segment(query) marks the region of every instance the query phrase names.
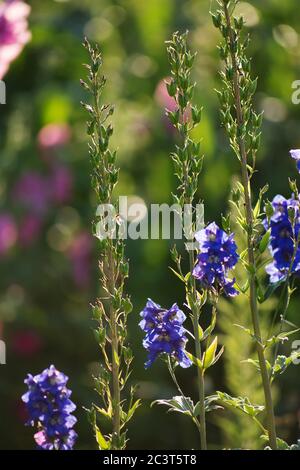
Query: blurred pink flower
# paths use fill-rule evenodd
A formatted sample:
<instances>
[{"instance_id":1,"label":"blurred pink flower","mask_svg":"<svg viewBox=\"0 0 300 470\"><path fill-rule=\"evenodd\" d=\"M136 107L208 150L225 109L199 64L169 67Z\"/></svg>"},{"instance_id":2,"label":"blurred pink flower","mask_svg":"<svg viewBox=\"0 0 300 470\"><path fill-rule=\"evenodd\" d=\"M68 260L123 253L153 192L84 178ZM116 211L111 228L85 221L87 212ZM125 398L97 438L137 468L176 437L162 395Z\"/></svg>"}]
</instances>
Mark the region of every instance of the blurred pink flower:
<instances>
[{"instance_id":1,"label":"blurred pink flower","mask_svg":"<svg viewBox=\"0 0 300 470\"><path fill-rule=\"evenodd\" d=\"M16 224L13 218L8 214L0 214L0 255L2 255L6 253L16 242L17 238L17 229Z\"/></svg>"},{"instance_id":2,"label":"blurred pink flower","mask_svg":"<svg viewBox=\"0 0 300 470\"><path fill-rule=\"evenodd\" d=\"M71 262L72 268L72 273L74 281L77 286L81 288L86 288L90 284L91 276L91 265L93 242L93 238L88 231L81 231L74 239L69 249L69 257Z\"/></svg>"},{"instance_id":3,"label":"blurred pink flower","mask_svg":"<svg viewBox=\"0 0 300 470\"><path fill-rule=\"evenodd\" d=\"M173 97L169 96L166 84L172 79L170 77L166 77L166 78L160 81L157 86L155 92L154 96L157 103L161 106L164 111L168 110L172 112L176 111L178 108L176 101ZM163 121L168 131L174 131L174 127L165 113L164 112ZM188 121L190 117L190 110L188 109L184 115L184 121Z\"/></svg>"},{"instance_id":4,"label":"blurred pink flower","mask_svg":"<svg viewBox=\"0 0 300 470\"><path fill-rule=\"evenodd\" d=\"M15 60L21 52L24 46L30 39L31 35L28 29L28 23L27 18L30 12L30 6L20 0L6 0L0 4L0 78L1 80L8 70L11 62Z\"/></svg>"},{"instance_id":5,"label":"blurred pink flower","mask_svg":"<svg viewBox=\"0 0 300 470\"><path fill-rule=\"evenodd\" d=\"M12 348L17 355L24 356L28 357L33 356L38 353L39 353L42 347L43 343L41 338L38 334L33 331L19 331L14 333L13 337L11 338L11 342Z\"/></svg>"},{"instance_id":6,"label":"blurred pink flower","mask_svg":"<svg viewBox=\"0 0 300 470\"><path fill-rule=\"evenodd\" d=\"M42 225L42 221L40 217L33 213L31 214L26 214L22 220L19 226L19 232L18 237L19 241L23 246L27 246L35 242L39 236L41 231Z\"/></svg>"},{"instance_id":7,"label":"blurred pink flower","mask_svg":"<svg viewBox=\"0 0 300 470\"><path fill-rule=\"evenodd\" d=\"M71 136L71 132L70 127L66 124L52 123L43 127L40 131L38 135L38 141L39 145L42 150L47 150L66 145L70 140Z\"/></svg>"},{"instance_id":8,"label":"blurred pink flower","mask_svg":"<svg viewBox=\"0 0 300 470\"><path fill-rule=\"evenodd\" d=\"M50 195L49 186L47 179L38 173L33 171L29 171L24 173L17 182L13 190L13 196L16 201L31 211L35 213L41 214L46 212L49 206L49 199Z\"/></svg>"},{"instance_id":9,"label":"blurred pink flower","mask_svg":"<svg viewBox=\"0 0 300 470\"><path fill-rule=\"evenodd\" d=\"M61 165L56 165L53 169L51 174L49 178L49 185L51 193L51 198L53 202L60 204L64 203L70 200L72 192L73 183L73 179L71 171L65 166Z\"/></svg>"},{"instance_id":10,"label":"blurred pink flower","mask_svg":"<svg viewBox=\"0 0 300 470\"><path fill-rule=\"evenodd\" d=\"M158 104L163 108L173 112L177 109L177 106L176 102L174 98L169 96L166 84L166 82L170 81L170 77L166 77L166 78L160 81L157 86L155 92L155 99Z\"/></svg>"}]
</instances>

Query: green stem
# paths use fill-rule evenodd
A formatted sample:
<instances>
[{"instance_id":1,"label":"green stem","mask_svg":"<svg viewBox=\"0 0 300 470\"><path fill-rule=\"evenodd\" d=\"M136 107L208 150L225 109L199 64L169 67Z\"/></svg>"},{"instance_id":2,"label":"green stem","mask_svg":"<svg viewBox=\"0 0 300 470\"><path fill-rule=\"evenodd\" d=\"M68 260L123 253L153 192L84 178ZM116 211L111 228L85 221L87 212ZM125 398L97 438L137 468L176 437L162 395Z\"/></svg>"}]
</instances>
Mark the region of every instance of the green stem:
<instances>
[{"instance_id":1,"label":"green stem","mask_svg":"<svg viewBox=\"0 0 300 470\"><path fill-rule=\"evenodd\" d=\"M274 412L271 388L264 351L258 313L256 286L254 275L250 274L249 283L250 281L250 305L252 321L255 335L257 339L256 346L260 368L261 377L264 391L267 419L267 426L270 444L273 450L277 450L277 443ZM252 273L256 270L254 243L253 238L253 229L254 229L252 204L250 192L250 187L249 176L247 166L247 155L245 139L241 136L238 139L240 155L242 179L242 183L244 188L246 220L248 227L247 246L248 244L248 262ZM239 72L237 62L234 34L233 33L230 15L227 2L223 0L223 4L226 21L228 29L230 51L233 70L233 90L235 101L237 122L240 132L244 124L244 117L241 102Z\"/></svg>"},{"instance_id":2,"label":"green stem","mask_svg":"<svg viewBox=\"0 0 300 470\"><path fill-rule=\"evenodd\" d=\"M201 445L201 450L207 450L206 426L205 405L205 391L204 372L197 366L198 382L197 380L199 402L200 416L200 424L199 429ZM194 304L192 313L193 317L193 327L195 339L195 350L196 358L201 362L201 346L199 334L199 314L197 306L198 304L197 298L197 294L195 282L195 279L192 275L192 286L193 304ZM194 254L191 249L189 252L190 268L191 273L193 271L195 261L194 258Z\"/></svg>"},{"instance_id":3,"label":"green stem","mask_svg":"<svg viewBox=\"0 0 300 470\"><path fill-rule=\"evenodd\" d=\"M112 370L112 398L113 414L112 418L113 424L113 433L117 439L119 443L120 435L120 394L119 371L119 350L118 333L116 313L115 309L112 304L112 302L110 299L110 318L111 340L111 350L112 358L111 356ZM109 250L108 263L108 281L110 294L113 295L115 288L114 259L111 246ZM118 450L119 446L118 444L114 450Z\"/></svg>"},{"instance_id":4,"label":"green stem","mask_svg":"<svg viewBox=\"0 0 300 470\"><path fill-rule=\"evenodd\" d=\"M111 341L111 361L112 383L112 427L113 434L116 439L113 439L112 442L119 443L121 426L120 411L121 396L119 376L120 369L119 360L119 348L118 329L116 311L112 303L112 297L115 293L116 283L115 262L113 250L113 242L111 239L105 257L107 256L105 273L107 277L107 284L110 297L109 302L109 321ZM93 85L94 105L97 124L97 134L100 141L102 120L99 106L99 91L98 86L99 78L97 73L94 78ZM109 187L109 183L107 179L107 172L102 170L101 176L103 181L102 183L105 187ZM107 168L108 164L105 152L103 155L103 168ZM111 195L109 192L108 197L107 204L111 204ZM118 450L119 444L116 444L114 450Z\"/></svg>"}]
</instances>

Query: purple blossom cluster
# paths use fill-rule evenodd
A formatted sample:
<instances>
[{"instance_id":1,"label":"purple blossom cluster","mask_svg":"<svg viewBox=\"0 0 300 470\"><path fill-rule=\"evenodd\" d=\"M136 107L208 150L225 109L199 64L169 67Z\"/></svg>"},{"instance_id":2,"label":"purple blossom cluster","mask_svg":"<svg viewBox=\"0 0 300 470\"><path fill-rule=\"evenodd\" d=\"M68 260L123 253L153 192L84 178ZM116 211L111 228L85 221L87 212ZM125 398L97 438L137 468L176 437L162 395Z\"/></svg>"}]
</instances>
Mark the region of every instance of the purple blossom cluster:
<instances>
[{"instance_id":1,"label":"purple blossom cluster","mask_svg":"<svg viewBox=\"0 0 300 470\"><path fill-rule=\"evenodd\" d=\"M290 150L290 155L295 161L296 159L296 166L299 173L300 173L300 149L292 149L294 150Z\"/></svg>"},{"instance_id":2,"label":"purple blossom cluster","mask_svg":"<svg viewBox=\"0 0 300 470\"><path fill-rule=\"evenodd\" d=\"M223 293L232 297L238 294L237 290L233 287L235 280L228 279L228 273L236 264L239 258L237 251L237 246L234 240L234 234L228 235L213 222L204 229L196 233L195 237L199 245L200 252L197 258L197 262L193 271L193 275L200 283L202 287L218 294Z\"/></svg>"},{"instance_id":3,"label":"purple blossom cluster","mask_svg":"<svg viewBox=\"0 0 300 470\"><path fill-rule=\"evenodd\" d=\"M70 400L71 392L67 387L68 377L51 365L40 374L33 376L29 373L25 381L28 387L28 391L21 397L26 406L29 416L29 420L27 424L32 426L37 425L38 431L34 436L36 442L39 450L72 450L76 440L77 436L76 432L72 429L77 420L71 413L76 409L76 405Z\"/></svg>"},{"instance_id":4,"label":"purple blossom cluster","mask_svg":"<svg viewBox=\"0 0 300 470\"><path fill-rule=\"evenodd\" d=\"M271 230L270 237L269 247L273 260L266 268L266 272L270 275L270 279L271 283L275 283L285 279L288 273L298 273L300 270L300 250L297 242L300 225L300 202L293 197L288 200L281 195L276 195L272 201L273 213L269 220L265 219L264 224L265 228ZM292 215L293 222L290 220Z\"/></svg>"},{"instance_id":5,"label":"purple blossom cluster","mask_svg":"<svg viewBox=\"0 0 300 470\"><path fill-rule=\"evenodd\" d=\"M187 340L185 335L186 331L182 326L186 317L176 304L175 304L168 310L155 303L149 298L147 304L140 314L142 319L139 325L146 334L142 344L148 353L148 360L145 364L146 368L150 367L157 357L164 353L171 356L178 362L181 367L186 368L190 366L191 362L185 351L185 347Z\"/></svg>"}]
</instances>

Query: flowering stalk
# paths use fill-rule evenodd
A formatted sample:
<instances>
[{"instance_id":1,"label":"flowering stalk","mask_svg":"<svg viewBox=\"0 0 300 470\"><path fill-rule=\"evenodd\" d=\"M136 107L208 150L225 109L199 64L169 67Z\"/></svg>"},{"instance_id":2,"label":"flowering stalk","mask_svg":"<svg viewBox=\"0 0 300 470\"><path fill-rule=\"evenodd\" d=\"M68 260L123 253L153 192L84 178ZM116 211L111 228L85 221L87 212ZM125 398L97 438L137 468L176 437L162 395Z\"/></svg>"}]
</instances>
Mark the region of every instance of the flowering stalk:
<instances>
[{"instance_id":1,"label":"flowering stalk","mask_svg":"<svg viewBox=\"0 0 300 470\"><path fill-rule=\"evenodd\" d=\"M124 294L124 284L128 274L129 267L124 255L124 241L118 236L116 229L115 218L107 223L105 216L106 211L97 210L98 221L94 228L96 236L100 239L100 255L99 266L101 278L101 284L104 294L96 303L93 309L94 317L98 324L95 335L102 353L103 360L100 375L96 380L96 389L103 402L103 408L94 405L89 413L98 444L100 449L124 449L126 445L126 425L133 415L139 404L139 400L133 401L134 388L130 390L129 406L125 409L125 398L122 394L129 378L132 359L132 352L127 344L127 318L132 309L132 305L128 296ZM99 103L105 83L105 79L101 74L102 57L98 47L94 47L86 40L84 45L88 51L91 63L87 65L88 73L88 81L80 81L84 88L92 94L93 104L82 104L91 116L88 125L88 134L90 138L89 148L92 167L92 186L96 194L98 209L102 207L112 208L118 213L118 208L113 205L113 190L118 181L118 169L116 165L116 152L110 150L109 144L113 129L111 124L107 122L113 112L113 107ZM109 435L104 437L97 423L97 417L102 416L111 421L111 431Z\"/></svg>"},{"instance_id":2,"label":"flowering stalk","mask_svg":"<svg viewBox=\"0 0 300 470\"><path fill-rule=\"evenodd\" d=\"M252 206L251 188L250 184L255 168L256 155L259 145L260 135L261 115L257 115L253 110L252 103L252 97L256 90L257 80L252 80L250 74L250 64L246 54L247 41L241 40L241 31L243 27L243 19L233 18L233 11L238 1L224 0L217 0L220 8L213 16L213 22L220 30L225 42L220 47L220 54L225 63L226 71L221 73L224 86L224 90L219 95L223 107L222 114L224 125L229 135L231 146L240 162L243 193L245 208L245 217L240 221L247 236L248 256L246 267L249 274L250 298L250 307L259 363L259 367L264 390L267 418L267 425L269 440L272 449L277 449L277 443L272 395L260 325L257 300L257 278L256 241L259 234L258 227L260 223L260 208L255 212Z\"/></svg>"},{"instance_id":3,"label":"flowering stalk","mask_svg":"<svg viewBox=\"0 0 300 470\"><path fill-rule=\"evenodd\" d=\"M34 436L38 449L45 450L72 450L78 435L73 429L77 420L72 413L77 407L70 399L72 391L67 388L68 377L51 365L40 374L33 376L29 373L24 382L28 387L28 391L22 396L22 400L25 404L29 417L27 425L33 426L37 426L38 431Z\"/></svg>"},{"instance_id":4,"label":"flowering stalk","mask_svg":"<svg viewBox=\"0 0 300 470\"><path fill-rule=\"evenodd\" d=\"M290 180L290 183L293 194L290 199L286 199L282 196L278 195L273 199L272 204L268 203L266 209L268 213L268 217L264 221L266 229L270 231L269 249L273 259L271 263L266 266L266 270L270 277L271 285L275 286L284 283L278 305L272 320L271 331L273 328L280 310L280 324L278 336L281 337L289 306L292 294L294 291L294 279L293 275L300 271L300 253L299 249L300 233L300 210L299 195L296 182ZM278 342L275 347L273 363L269 378L273 380L276 370L276 364L280 342ZM293 334L295 330L288 333Z\"/></svg>"},{"instance_id":5,"label":"flowering stalk","mask_svg":"<svg viewBox=\"0 0 300 470\"><path fill-rule=\"evenodd\" d=\"M195 197L198 187L199 177L202 167L203 157L200 153L200 143L195 143L190 137L190 133L201 121L201 110L191 104L194 88L191 79L191 71L195 56L187 49L186 38L187 34L180 35L176 32L168 43L168 55L172 74L171 81L167 85L169 94L176 101L177 107L173 112L167 110L168 115L181 137L181 147L177 146L176 151L172 156L179 182L178 194L174 196L174 201L182 207L193 207ZM202 356L199 328L200 306L194 276L190 276L186 284L187 296L187 301L192 313L193 330L195 341L195 356L200 364ZM204 369L197 367L198 385L200 433L201 449L207 450L205 406L204 373ZM188 248L190 271L192 273L195 263L194 249ZM193 227L189 227L191 232L186 234L189 242L193 242Z\"/></svg>"}]
</instances>

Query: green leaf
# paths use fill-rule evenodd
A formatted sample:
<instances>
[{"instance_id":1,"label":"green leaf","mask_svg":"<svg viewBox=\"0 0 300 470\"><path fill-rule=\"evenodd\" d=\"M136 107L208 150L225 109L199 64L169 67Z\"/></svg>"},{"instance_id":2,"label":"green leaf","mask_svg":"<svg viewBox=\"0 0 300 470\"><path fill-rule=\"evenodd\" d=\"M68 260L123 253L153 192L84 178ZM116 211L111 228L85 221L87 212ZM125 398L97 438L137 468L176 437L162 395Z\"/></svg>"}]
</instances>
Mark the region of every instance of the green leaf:
<instances>
[{"instance_id":1,"label":"green leaf","mask_svg":"<svg viewBox=\"0 0 300 470\"><path fill-rule=\"evenodd\" d=\"M266 349L278 343L282 343L286 341L287 341L289 336L296 333L300 331L300 328L297 328L297 329L287 332L282 333L278 335L274 335L274 336L267 340L265 347L265 349Z\"/></svg>"},{"instance_id":2,"label":"green leaf","mask_svg":"<svg viewBox=\"0 0 300 470\"><path fill-rule=\"evenodd\" d=\"M217 314L216 310L213 310L213 312L211 322L207 329L204 331L203 340L210 336L214 329L216 325Z\"/></svg>"},{"instance_id":3,"label":"green leaf","mask_svg":"<svg viewBox=\"0 0 300 470\"><path fill-rule=\"evenodd\" d=\"M130 421L130 420L133 416L137 409L140 405L141 404L141 400L139 399L137 400L136 400L129 410L126 417L125 421L126 423Z\"/></svg>"},{"instance_id":4,"label":"green leaf","mask_svg":"<svg viewBox=\"0 0 300 470\"><path fill-rule=\"evenodd\" d=\"M205 411L208 412L219 409L223 409L223 407L217 404L218 399L217 399L215 395L212 395L205 398Z\"/></svg>"},{"instance_id":5,"label":"green leaf","mask_svg":"<svg viewBox=\"0 0 300 470\"><path fill-rule=\"evenodd\" d=\"M243 294L245 294L249 288L249 279L247 279L247 280L243 286L241 286L236 282L235 281L234 288Z\"/></svg>"},{"instance_id":6,"label":"green leaf","mask_svg":"<svg viewBox=\"0 0 300 470\"><path fill-rule=\"evenodd\" d=\"M281 374L296 360L300 357L300 352L298 351L293 351L291 355L287 357L283 355L279 355L276 359L273 368L273 376L275 376Z\"/></svg>"},{"instance_id":7,"label":"green leaf","mask_svg":"<svg viewBox=\"0 0 300 470\"><path fill-rule=\"evenodd\" d=\"M250 364L254 366L259 373L260 371L260 367L259 362L258 360L254 360L249 358L250 359L243 360L242 363L246 363Z\"/></svg>"},{"instance_id":8,"label":"green leaf","mask_svg":"<svg viewBox=\"0 0 300 470\"><path fill-rule=\"evenodd\" d=\"M99 446L100 450L108 450L110 447L109 442L105 439L98 426L96 424L95 427L95 434L96 440Z\"/></svg>"},{"instance_id":9,"label":"green leaf","mask_svg":"<svg viewBox=\"0 0 300 470\"><path fill-rule=\"evenodd\" d=\"M259 198L253 211L254 220L258 218L260 214L261 198Z\"/></svg>"},{"instance_id":10,"label":"green leaf","mask_svg":"<svg viewBox=\"0 0 300 470\"><path fill-rule=\"evenodd\" d=\"M94 405L94 409L100 414L104 417L108 419L111 419L112 417L112 411L110 407L108 410L107 410L103 408L101 408L96 405Z\"/></svg>"},{"instance_id":11,"label":"green leaf","mask_svg":"<svg viewBox=\"0 0 300 470\"><path fill-rule=\"evenodd\" d=\"M216 336L215 338L210 345L206 350L203 355L202 361L203 363L203 369L205 370L210 367L214 363L215 359L215 356L217 348L218 343L218 339Z\"/></svg>"},{"instance_id":12,"label":"green leaf","mask_svg":"<svg viewBox=\"0 0 300 470\"><path fill-rule=\"evenodd\" d=\"M258 299L260 304L266 301L276 290L285 280L282 280L276 283L273 283L268 286L262 298L260 299Z\"/></svg>"},{"instance_id":13,"label":"green leaf","mask_svg":"<svg viewBox=\"0 0 300 470\"><path fill-rule=\"evenodd\" d=\"M196 367L197 367L201 370L203 369L203 365L201 360L197 358L190 353L186 351L186 353L188 357Z\"/></svg>"},{"instance_id":14,"label":"green leaf","mask_svg":"<svg viewBox=\"0 0 300 470\"><path fill-rule=\"evenodd\" d=\"M253 340L259 343L263 346L262 343L260 343L259 339L254 335L250 329L238 324L235 324L233 325L241 329L251 337L252 339Z\"/></svg>"},{"instance_id":15,"label":"green leaf","mask_svg":"<svg viewBox=\"0 0 300 470\"><path fill-rule=\"evenodd\" d=\"M153 402L151 406L154 404L167 406L168 408L168 412L177 412L185 414L194 417L194 406L193 401L188 397L180 396L176 396L171 399L167 399L157 400Z\"/></svg>"},{"instance_id":16,"label":"green leaf","mask_svg":"<svg viewBox=\"0 0 300 470\"><path fill-rule=\"evenodd\" d=\"M184 283L186 284L185 278L179 273L174 269L171 266L170 269L175 275L177 277Z\"/></svg>"},{"instance_id":17,"label":"green leaf","mask_svg":"<svg viewBox=\"0 0 300 470\"><path fill-rule=\"evenodd\" d=\"M259 414L264 410L264 406L253 404L250 401L247 397L243 398L244 397L233 397L223 392L217 392L216 396L217 396L219 401L225 405L229 407L237 409L250 416L251 417L255 417Z\"/></svg>"},{"instance_id":18,"label":"green leaf","mask_svg":"<svg viewBox=\"0 0 300 470\"><path fill-rule=\"evenodd\" d=\"M202 328L198 323L198 333L200 341L202 341L203 337L204 337L204 333Z\"/></svg>"},{"instance_id":19,"label":"green leaf","mask_svg":"<svg viewBox=\"0 0 300 470\"><path fill-rule=\"evenodd\" d=\"M260 242L259 246L259 250L261 254L265 251L269 243L270 237L270 235L271 233L269 229L263 236Z\"/></svg>"},{"instance_id":20,"label":"green leaf","mask_svg":"<svg viewBox=\"0 0 300 470\"><path fill-rule=\"evenodd\" d=\"M290 450L290 448L288 444L283 440L279 438L276 439L277 445L278 450ZM269 442L269 438L268 435L263 435L259 437L265 442ZM263 450L271 450L271 448L269 447L267 447Z\"/></svg>"}]
</instances>

